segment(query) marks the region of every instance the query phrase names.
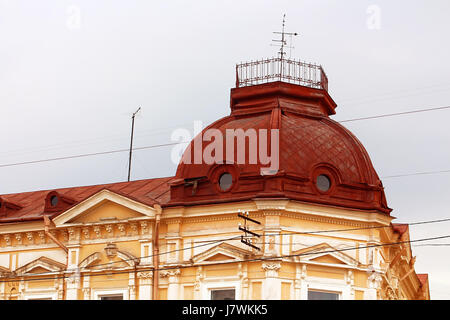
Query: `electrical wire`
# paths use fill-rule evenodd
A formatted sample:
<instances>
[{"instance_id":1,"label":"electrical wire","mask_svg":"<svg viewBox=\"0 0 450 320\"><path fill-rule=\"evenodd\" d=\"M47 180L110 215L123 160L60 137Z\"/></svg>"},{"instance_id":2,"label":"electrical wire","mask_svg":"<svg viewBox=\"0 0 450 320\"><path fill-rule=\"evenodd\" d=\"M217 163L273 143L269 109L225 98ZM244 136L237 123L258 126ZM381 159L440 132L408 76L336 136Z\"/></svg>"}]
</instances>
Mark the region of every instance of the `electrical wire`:
<instances>
[{"instance_id":1,"label":"electrical wire","mask_svg":"<svg viewBox=\"0 0 450 320\"><path fill-rule=\"evenodd\" d=\"M158 271L189 268L199 266L225 265L229 264L247 262L270 261L276 261L285 258L292 258L316 254L317 252L307 252L303 253L266 257L245 259L239 260L226 261L203 264L191 265L180 265L168 266L160 268L155 268L151 267L132 270L119 270L121 271L108 270L103 273L97 273L89 274L90 277L105 275L120 274L134 272L151 271L155 270ZM450 235L449 235L402 241L380 244L375 244L364 246L353 247L338 249L334 249L319 252L325 254L330 253L364 249L369 248L381 247L399 245L403 244L437 240L450 238ZM73 277L73 275L55 275L55 277L43 278L22 279L18 281L37 281L48 280L63 279ZM19 280L0 280L0 283L5 282L15 282ZM33 276L37 276L40 274L33 274Z\"/></svg>"},{"instance_id":2,"label":"electrical wire","mask_svg":"<svg viewBox=\"0 0 450 320\"><path fill-rule=\"evenodd\" d=\"M366 117L349 119L346 120L336 121L340 123L357 121L364 120L375 119L387 117L388 117L411 114L425 112L434 111L438 110L449 109L450 107L450 106L442 106L444 107L440 107L432 108L415 110L403 112L394 113L378 115Z\"/></svg>"},{"instance_id":3,"label":"electrical wire","mask_svg":"<svg viewBox=\"0 0 450 320\"><path fill-rule=\"evenodd\" d=\"M12 163L4 164L0 164L0 168L7 167L22 165L33 164L52 161L56 161L93 156L125 152L129 152L129 148L127 149L121 149L101 152L89 153L60 157L28 161ZM439 107L424 109L395 113L378 115L366 117L336 121L340 123L356 121L374 119L388 117L410 114L422 112L436 111L450 108L450 106L442 106L444 107ZM139 150L150 149L169 146L189 143L192 141L185 141L181 142L176 142L160 144L152 145L141 147L133 148L133 150ZM450 171L450 170L445 170L445 172Z\"/></svg>"},{"instance_id":4,"label":"electrical wire","mask_svg":"<svg viewBox=\"0 0 450 320\"><path fill-rule=\"evenodd\" d=\"M372 229L387 228L393 227L390 225L386 226L374 226L354 228L323 230L303 232L297 232L291 231L276 233L265 233L264 236L271 236L294 235L300 235L325 233L329 233L351 231ZM160 252L157 256L173 253L213 244L215 243L242 239L242 235L238 235L230 238L220 239L216 239L200 241L195 241L198 245L168 251L164 252ZM434 223L449 222L450 218L446 218L448 219L443 219L423 221L410 223L404 223L402 224L414 225L418 225ZM120 263L134 260L139 258L130 258L128 259L124 259L120 261L112 262L101 264L97 264L97 266L107 265L111 265L115 263ZM142 256L138 259L146 259L152 257L156 255L149 255L145 256ZM75 271L79 269L77 268L75 269L69 269L65 271ZM248 236L247 238L252 238L252 236Z\"/></svg>"}]
</instances>

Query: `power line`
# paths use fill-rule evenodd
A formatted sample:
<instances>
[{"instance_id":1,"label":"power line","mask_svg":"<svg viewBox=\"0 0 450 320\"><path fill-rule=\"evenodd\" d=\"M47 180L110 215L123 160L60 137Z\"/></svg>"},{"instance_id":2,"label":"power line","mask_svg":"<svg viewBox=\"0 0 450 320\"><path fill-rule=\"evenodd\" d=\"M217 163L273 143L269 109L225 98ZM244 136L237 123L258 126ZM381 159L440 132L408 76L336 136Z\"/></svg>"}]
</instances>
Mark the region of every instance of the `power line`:
<instances>
[{"instance_id":1,"label":"power line","mask_svg":"<svg viewBox=\"0 0 450 320\"><path fill-rule=\"evenodd\" d=\"M339 123L356 121L374 119L403 115L410 114L425 112L426 112L447 109L449 110L450 106L443 106L445 107L440 107L425 109L414 110L410 111L395 113L378 115L366 117L350 119L339 121L338 120Z\"/></svg>"},{"instance_id":2,"label":"power line","mask_svg":"<svg viewBox=\"0 0 450 320\"><path fill-rule=\"evenodd\" d=\"M284 235L301 234L313 234L333 232L339 232L361 230L369 229L388 228L393 227L390 225L386 226L374 226L357 228L337 229L303 232L269 233L265 233L264 236L269 236L273 235L278 236ZM233 237L221 239L216 239L200 241L196 241L196 243L201 243L201 244L179 249L177 249L159 253L158 256L188 250L199 247L210 245L215 243L242 239L243 235L239 235ZM434 223L446 222L450 221L450 217L446 219L441 219L424 221L409 223L404 223L402 224L414 225L418 225ZM112 265L112 264L135 260L138 259L150 258L156 255L149 255L145 256L142 256L138 258L132 258L124 259L120 261L98 264L96 266ZM67 269L66 272L76 271L80 268L75 268L73 269ZM251 238L251 236L244 236L247 238ZM264 244L270 244L265 242L264 242ZM296 242L291 244L297 244Z\"/></svg>"},{"instance_id":3,"label":"power line","mask_svg":"<svg viewBox=\"0 0 450 320\"><path fill-rule=\"evenodd\" d=\"M433 171L417 172L413 173L396 175L387 176L381 177L384 179L393 178L410 176L423 175L435 174L442 173L449 173L450 171L450 170L441 170L437 171Z\"/></svg>"},{"instance_id":4,"label":"power line","mask_svg":"<svg viewBox=\"0 0 450 320\"><path fill-rule=\"evenodd\" d=\"M40 163L44 162L64 160L92 156L103 155L108 154L119 153L123 152L130 151L130 149L120 149L114 150L101 152L89 153L82 154L69 156L52 158L36 160L21 162L5 164L0 165L0 168L4 167L8 167L22 165ZM349 119L340 121L336 121L340 123L356 121L374 119L388 117L410 114L422 112L436 111L450 108L450 106L443 106L445 107L440 107L424 109L395 113L378 115L360 118ZM192 141L185 141L183 142L176 142L161 144L152 145L141 147L131 149L133 150L140 150L156 148L169 146L188 143ZM445 172L450 170L444 170Z\"/></svg>"},{"instance_id":5,"label":"power line","mask_svg":"<svg viewBox=\"0 0 450 320\"><path fill-rule=\"evenodd\" d=\"M8 167L20 165L32 164L51 161L63 160L77 158L92 156L108 154L124 152L129 152L129 149L120 149L118 150L106 151L102 152L90 153L62 157L54 158L29 161L17 163L13 163L0 165L0 169L2 167ZM163 144L153 145L142 147L133 148L133 150L139 150L155 148L169 146L179 144L188 143L190 142L176 142L174 143L169 143Z\"/></svg>"},{"instance_id":6,"label":"power line","mask_svg":"<svg viewBox=\"0 0 450 320\"><path fill-rule=\"evenodd\" d=\"M305 253L301 253L295 254L266 257L245 259L239 260L225 261L212 263L193 265L182 265L168 266L160 268L155 268L153 267L130 270L119 270L121 271L108 270L103 273L90 274L90 277L105 275L129 273L132 272L153 271L153 270L157 271L188 268L198 266L224 265L229 264L247 262L268 261L279 260L285 258L292 258L316 254L319 252L307 252ZM365 246L351 247L346 248L321 251L320 252L325 254L329 253L365 249L369 248L391 246L403 244L437 240L450 238L450 234L442 236L412 240L408 240L381 244L374 244ZM67 275L57 275L54 277L46 278L24 279L19 280L21 281L37 281L48 280L63 279L71 277ZM12 282L15 280L0 280L0 283L5 282ZM35 276L41 275L37 273L32 275ZM47 273L43 273L42 275L49 274ZM24 277L19 275L18 275L20 277Z\"/></svg>"}]
</instances>

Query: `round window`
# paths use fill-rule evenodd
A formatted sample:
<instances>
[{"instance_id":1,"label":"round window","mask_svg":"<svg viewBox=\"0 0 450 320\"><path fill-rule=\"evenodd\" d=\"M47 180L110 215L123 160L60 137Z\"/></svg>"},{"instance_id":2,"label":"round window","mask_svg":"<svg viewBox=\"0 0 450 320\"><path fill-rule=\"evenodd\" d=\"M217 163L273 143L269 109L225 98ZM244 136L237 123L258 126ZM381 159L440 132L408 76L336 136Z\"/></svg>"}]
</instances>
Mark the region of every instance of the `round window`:
<instances>
[{"instance_id":1,"label":"round window","mask_svg":"<svg viewBox=\"0 0 450 320\"><path fill-rule=\"evenodd\" d=\"M319 190L324 192L329 190L331 186L331 182L328 176L322 174L318 176L317 175L316 184L316 185Z\"/></svg>"},{"instance_id":2,"label":"round window","mask_svg":"<svg viewBox=\"0 0 450 320\"><path fill-rule=\"evenodd\" d=\"M54 197L53 195L50 199L50 202L52 206L56 206L58 203L58 197L54 195Z\"/></svg>"},{"instance_id":3,"label":"round window","mask_svg":"<svg viewBox=\"0 0 450 320\"><path fill-rule=\"evenodd\" d=\"M231 187L232 183L232 175L229 173L224 173L220 176L219 181L219 186L222 191L226 191L227 190Z\"/></svg>"}]
</instances>

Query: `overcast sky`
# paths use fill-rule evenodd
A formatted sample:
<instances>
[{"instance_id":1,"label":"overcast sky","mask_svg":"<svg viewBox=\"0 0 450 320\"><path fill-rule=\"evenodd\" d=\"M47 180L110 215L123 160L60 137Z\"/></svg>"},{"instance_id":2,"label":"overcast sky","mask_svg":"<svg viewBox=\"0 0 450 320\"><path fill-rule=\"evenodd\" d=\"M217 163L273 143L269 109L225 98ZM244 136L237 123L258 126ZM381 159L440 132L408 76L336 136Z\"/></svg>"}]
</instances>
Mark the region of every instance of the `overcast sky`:
<instances>
[{"instance_id":1,"label":"overcast sky","mask_svg":"<svg viewBox=\"0 0 450 320\"><path fill-rule=\"evenodd\" d=\"M132 113L139 107L143 108L136 118L134 147L141 147L171 142L170 135L177 128L193 129L194 121L202 120L204 125L229 114L229 93L234 84L234 64L244 61L276 56L277 48L270 46L274 31L280 31L282 15L286 14L286 31L300 33L293 41L292 57L321 64L329 77L329 92L338 105L334 119L341 120L450 105L450 18L450 1L420 1L241 1L116 1L110 0L82 1L44 0L40 1L0 0L0 194L123 181L127 180L128 152L16 166L1 166L15 163L128 148ZM388 202L398 223L450 218L450 172L382 179L388 176L450 169L450 109L401 116L344 123L365 146L385 187ZM450 247L413 246L413 254L417 256L416 269L417 273L430 273L431 299L450 299ZM134 151L132 180L175 175L176 166L170 160L171 146ZM417 239L450 234L450 222L411 226L411 238ZM444 239L434 243L450 243Z\"/></svg>"}]
</instances>

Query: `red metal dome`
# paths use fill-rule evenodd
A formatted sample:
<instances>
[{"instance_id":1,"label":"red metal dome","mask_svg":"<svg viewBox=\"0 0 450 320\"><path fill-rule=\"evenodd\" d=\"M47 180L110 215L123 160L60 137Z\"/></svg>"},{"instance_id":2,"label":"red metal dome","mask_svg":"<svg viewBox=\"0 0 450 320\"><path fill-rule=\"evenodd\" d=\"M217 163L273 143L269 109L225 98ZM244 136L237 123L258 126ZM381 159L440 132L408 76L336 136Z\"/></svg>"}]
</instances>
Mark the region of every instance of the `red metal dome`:
<instances>
[{"instance_id":1,"label":"red metal dome","mask_svg":"<svg viewBox=\"0 0 450 320\"><path fill-rule=\"evenodd\" d=\"M382 184L364 147L352 133L340 124L330 119L329 115L334 114L336 105L326 90L302 86L278 81L259 85L231 89L231 115L218 120L206 128L193 140L183 156L184 161L195 158L195 143L201 143L202 154L212 141L202 141L203 135L212 128L223 135L223 152L225 156L227 141L226 136L226 129L256 129L279 130L279 167L276 174L262 174L261 169L267 168L268 164L261 162L259 156L256 163L251 163L249 155L256 150L250 148L249 139L245 145L245 163L236 162L238 150L234 150L234 161L217 161L213 163L185 163L181 161L177 168L176 179L171 186L171 198L169 205L182 205L235 201L261 197L277 197L350 208L381 211L387 214L392 210L387 207ZM232 174L232 183L230 188L222 190L219 183L220 176L226 172ZM316 183L319 176L325 176L328 184L325 189ZM259 142L256 151L260 152ZM270 140L269 145L276 142Z\"/></svg>"}]
</instances>

